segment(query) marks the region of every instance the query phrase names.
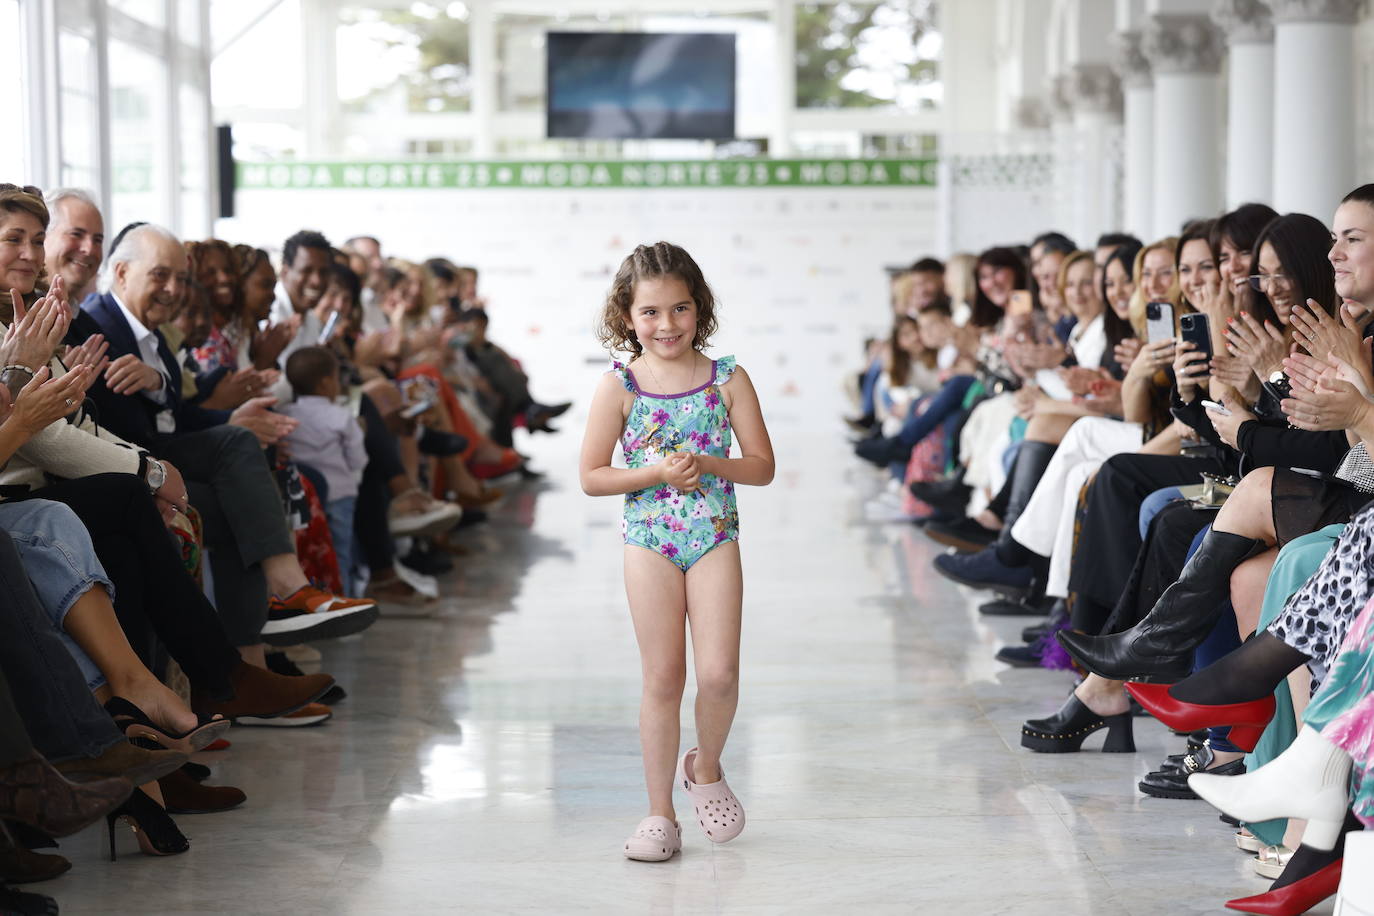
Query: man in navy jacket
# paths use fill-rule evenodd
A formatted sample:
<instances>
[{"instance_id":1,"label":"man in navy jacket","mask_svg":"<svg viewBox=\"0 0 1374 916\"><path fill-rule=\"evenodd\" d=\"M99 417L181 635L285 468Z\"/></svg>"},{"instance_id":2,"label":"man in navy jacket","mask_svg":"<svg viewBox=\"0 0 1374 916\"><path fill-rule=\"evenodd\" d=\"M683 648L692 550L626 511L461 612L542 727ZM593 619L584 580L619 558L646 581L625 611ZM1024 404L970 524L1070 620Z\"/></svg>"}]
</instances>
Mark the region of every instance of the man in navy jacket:
<instances>
[{"instance_id":1,"label":"man in navy jacket","mask_svg":"<svg viewBox=\"0 0 1374 916\"><path fill-rule=\"evenodd\" d=\"M264 664L265 642L292 642L356 632L371 624L377 613L374 602L339 598L310 586L295 555L294 537L287 526L280 494L261 448L284 436L295 422L269 411L273 398L254 398L232 413L202 408L181 398L181 369L157 327L171 318L188 282L186 253L176 237L161 227L146 223L129 231L108 257L101 293L90 296L81 307L108 340L111 365L91 390L99 422L123 438L146 449L161 460L159 502L175 505L174 495L184 491L203 518L218 607L228 633L249 663Z\"/></svg>"}]
</instances>

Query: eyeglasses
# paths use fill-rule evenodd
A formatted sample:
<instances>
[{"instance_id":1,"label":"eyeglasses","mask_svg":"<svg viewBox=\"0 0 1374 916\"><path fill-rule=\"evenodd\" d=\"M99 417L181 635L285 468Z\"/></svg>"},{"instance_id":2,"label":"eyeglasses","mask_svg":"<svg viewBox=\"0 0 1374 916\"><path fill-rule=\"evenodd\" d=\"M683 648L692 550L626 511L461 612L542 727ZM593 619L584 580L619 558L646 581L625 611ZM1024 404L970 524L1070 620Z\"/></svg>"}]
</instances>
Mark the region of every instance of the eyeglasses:
<instances>
[{"instance_id":1,"label":"eyeglasses","mask_svg":"<svg viewBox=\"0 0 1374 916\"><path fill-rule=\"evenodd\" d=\"M1253 291L1264 292L1266 287L1288 287L1292 282L1291 277L1283 274L1256 274L1247 277L1248 282Z\"/></svg>"}]
</instances>

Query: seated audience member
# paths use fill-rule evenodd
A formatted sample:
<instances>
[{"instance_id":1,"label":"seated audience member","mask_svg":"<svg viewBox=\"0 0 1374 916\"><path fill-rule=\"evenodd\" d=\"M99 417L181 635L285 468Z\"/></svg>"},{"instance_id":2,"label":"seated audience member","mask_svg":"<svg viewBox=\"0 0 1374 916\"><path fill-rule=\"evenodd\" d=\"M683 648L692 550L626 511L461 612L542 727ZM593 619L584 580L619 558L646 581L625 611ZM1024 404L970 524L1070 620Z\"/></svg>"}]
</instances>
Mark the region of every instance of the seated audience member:
<instances>
[{"instance_id":1,"label":"seated audience member","mask_svg":"<svg viewBox=\"0 0 1374 916\"><path fill-rule=\"evenodd\" d=\"M487 337L489 319L484 309L469 309L457 315L458 336L454 340L463 344L464 351L499 400L495 411L489 413L494 419L492 437L497 444L512 446L511 419L517 416L521 417L526 428L531 431L554 432L547 422L569 410L570 402L548 405L537 403L530 394L528 377L515 359Z\"/></svg>"},{"instance_id":2,"label":"seated audience member","mask_svg":"<svg viewBox=\"0 0 1374 916\"><path fill-rule=\"evenodd\" d=\"M254 398L231 413L210 410L185 402L180 393L180 369L158 328L180 296L187 269L185 252L171 232L146 224L131 230L112 252L106 267L106 292L91 297L84 307L109 341L112 364L91 391L103 425L126 440L168 462L149 461L157 484L180 477L182 467L190 480L185 486L203 519L219 609L239 646L249 648L254 660L261 661L261 632L300 631L303 639L312 631L339 635L367 627L376 615L374 602L336 597L312 586L301 569L282 509L281 497L259 444L275 444L296 422L269 411L272 399Z\"/></svg>"},{"instance_id":3,"label":"seated audience member","mask_svg":"<svg viewBox=\"0 0 1374 916\"><path fill-rule=\"evenodd\" d=\"M359 480L367 464L364 435L357 418L348 410L336 403L341 393L340 368L335 354L323 347L306 347L295 351L286 362L286 375L293 391L294 400L280 409L299 423L285 438L293 458L322 474L327 486L325 506L334 547L346 588L352 584L353 536L355 507Z\"/></svg>"},{"instance_id":4,"label":"seated audience member","mask_svg":"<svg viewBox=\"0 0 1374 916\"><path fill-rule=\"evenodd\" d=\"M98 205L89 193L75 188L61 188L51 192L45 199L51 217L44 243L45 265L49 278L62 277L71 304L78 304L94 292L99 270L103 260L104 224Z\"/></svg>"}]
</instances>

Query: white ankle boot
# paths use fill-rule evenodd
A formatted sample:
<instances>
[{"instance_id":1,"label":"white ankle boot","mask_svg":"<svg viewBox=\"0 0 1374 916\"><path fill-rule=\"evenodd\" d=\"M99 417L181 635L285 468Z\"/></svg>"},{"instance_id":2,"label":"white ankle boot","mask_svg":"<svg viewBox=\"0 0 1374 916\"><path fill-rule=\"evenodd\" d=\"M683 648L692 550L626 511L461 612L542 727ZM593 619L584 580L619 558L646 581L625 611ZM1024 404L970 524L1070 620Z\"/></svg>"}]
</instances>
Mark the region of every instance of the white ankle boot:
<instances>
[{"instance_id":1,"label":"white ankle boot","mask_svg":"<svg viewBox=\"0 0 1374 916\"><path fill-rule=\"evenodd\" d=\"M1217 776L1198 772L1189 777L1188 785L1201 797L1223 812L1248 823L1280 818L1302 818L1308 821L1302 842L1316 850L1331 851L1339 839L1349 803L1350 756L1323 738L1317 730L1305 725L1290 747L1269 763L1252 773L1238 776Z\"/></svg>"}]
</instances>

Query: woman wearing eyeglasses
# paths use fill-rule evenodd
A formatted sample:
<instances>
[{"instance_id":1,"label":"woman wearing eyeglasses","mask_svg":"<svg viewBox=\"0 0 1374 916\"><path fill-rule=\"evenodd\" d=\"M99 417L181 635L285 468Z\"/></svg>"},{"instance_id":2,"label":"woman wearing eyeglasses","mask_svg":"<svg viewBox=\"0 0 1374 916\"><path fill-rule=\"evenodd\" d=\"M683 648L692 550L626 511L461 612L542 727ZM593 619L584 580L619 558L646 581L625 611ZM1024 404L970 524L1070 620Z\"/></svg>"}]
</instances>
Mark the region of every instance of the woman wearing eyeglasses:
<instances>
[{"instance_id":1,"label":"woman wearing eyeglasses","mask_svg":"<svg viewBox=\"0 0 1374 916\"><path fill-rule=\"evenodd\" d=\"M1229 353L1250 368L1253 378L1239 392L1252 402L1261 396L1261 384L1268 381L1281 391L1286 389L1282 363L1291 350L1295 329L1292 317L1295 306L1315 304L1328 314L1334 314L1338 301L1308 300L1327 285L1320 274L1329 273L1329 261L1312 257L1315 251L1330 248L1330 233L1321 221L1307 214L1291 213L1273 220L1262 232L1255 247L1256 255L1247 279L1252 292L1251 309L1240 313L1224 332Z\"/></svg>"}]
</instances>

